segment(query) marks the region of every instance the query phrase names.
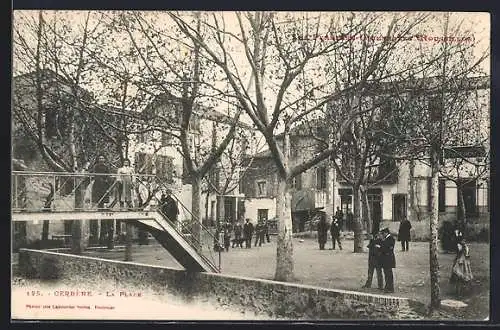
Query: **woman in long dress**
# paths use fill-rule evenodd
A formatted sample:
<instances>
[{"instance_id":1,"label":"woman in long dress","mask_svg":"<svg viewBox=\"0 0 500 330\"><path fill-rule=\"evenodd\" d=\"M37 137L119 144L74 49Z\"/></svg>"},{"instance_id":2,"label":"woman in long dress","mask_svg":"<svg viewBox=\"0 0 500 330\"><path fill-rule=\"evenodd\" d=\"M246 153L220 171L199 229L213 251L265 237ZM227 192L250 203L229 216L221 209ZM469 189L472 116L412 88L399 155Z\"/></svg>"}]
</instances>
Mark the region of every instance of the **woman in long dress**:
<instances>
[{"instance_id":1,"label":"woman in long dress","mask_svg":"<svg viewBox=\"0 0 500 330\"><path fill-rule=\"evenodd\" d=\"M463 238L457 243L457 254L452 268L452 272L450 280L450 283L455 286L456 293L459 297L462 295L464 290L470 283L473 278L471 267L470 258L470 251L468 246Z\"/></svg>"},{"instance_id":2,"label":"woman in long dress","mask_svg":"<svg viewBox=\"0 0 500 330\"><path fill-rule=\"evenodd\" d=\"M135 171L130 165L130 161L127 159L125 159L121 167L117 170L118 192L119 192L120 208L124 208L125 203L129 209L133 207L133 200L132 195Z\"/></svg>"}]
</instances>

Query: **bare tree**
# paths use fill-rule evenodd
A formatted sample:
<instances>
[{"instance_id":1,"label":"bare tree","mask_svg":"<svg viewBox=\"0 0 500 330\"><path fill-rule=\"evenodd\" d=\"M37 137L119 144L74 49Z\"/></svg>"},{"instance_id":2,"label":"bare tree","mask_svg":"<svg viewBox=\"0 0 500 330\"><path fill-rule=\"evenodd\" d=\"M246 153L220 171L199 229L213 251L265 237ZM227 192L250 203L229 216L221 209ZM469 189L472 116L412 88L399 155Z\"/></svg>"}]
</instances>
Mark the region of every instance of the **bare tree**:
<instances>
[{"instance_id":1,"label":"bare tree","mask_svg":"<svg viewBox=\"0 0 500 330\"><path fill-rule=\"evenodd\" d=\"M204 145L210 146L202 139L207 139L200 130L200 120L211 120L209 113L225 100L226 94L217 75L219 70L210 63L206 61L203 54L204 50L177 31L174 23L166 24L158 13L143 13L133 12L110 15L111 25L121 40L117 47L134 55L135 62L129 61L129 66L139 68L140 74L131 77L130 82L135 89L149 96L149 103L142 112L142 130L153 130L169 136L176 141L172 144L182 156L184 161L184 177L192 186L192 209L194 230L199 230L198 225L202 218L201 209L201 200L202 180L219 160L225 150L235 136L242 110L234 108L222 120L216 118L225 133L214 148L203 148ZM188 18L197 32L202 33L200 17L193 15ZM115 59L102 60L104 65L118 71L120 76L125 72L112 64ZM130 45L124 45L123 40L127 41Z\"/></svg>"},{"instance_id":2,"label":"bare tree","mask_svg":"<svg viewBox=\"0 0 500 330\"><path fill-rule=\"evenodd\" d=\"M444 163L443 155L446 148L454 145L457 138L464 132L468 132L467 137L468 143L475 143L476 139L471 136L471 120L464 120L464 114L470 117L473 112L468 105L470 101L470 91L488 88L487 78L477 76L482 74L482 63L488 58L488 50L481 49L471 36L471 32L456 18L448 14L433 14L434 18L440 28L443 38L439 45L420 44L420 48L414 55L415 60L433 64L416 75L414 74L403 82L395 83L394 88L398 93L397 98L399 105L393 109L392 117L396 124L399 141L399 154L426 163L430 168L431 175L430 182L430 242L429 246L431 289L431 308L434 309L440 305L439 266L437 255L438 249L438 225L439 221L438 196L439 174L442 170ZM468 37L468 39L454 40L456 35Z\"/></svg>"},{"instance_id":3,"label":"bare tree","mask_svg":"<svg viewBox=\"0 0 500 330\"><path fill-rule=\"evenodd\" d=\"M74 172L97 154L108 150L108 146L114 142L113 132L99 131L99 123L110 119L100 114L90 113L89 108L94 103L92 93L83 87L89 82L89 74L93 68L87 55L89 51L99 46L103 32L99 15L89 13L81 16L81 25L68 23L68 18L56 12L46 13L39 11L37 16L33 13L23 12L16 13L14 36L14 61L15 73L13 93L13 109L15 133L14 153L18 144L33 144L50 170ZM75 253L81 251L81 228L79 222L73 222L74 246ZM82 200L75 198L75 207L81 207ZM45 226L45 237L49 226ZM19 132L23 132L24 136L19 137Z\"/></svg>"},{"instance_id":4,"label":"bare tree","mask_svg":"<svg viewBox=\"0 0 500 330\"><path fill-rule=\"evenodd\" d=\"M325 74L326 58L336 49L347 46L352 41L352 37L361 34L365 26L377 20L377 15L363 15L345 14L333 15L328 18L318 15L311 17L306 14L257 13L215 14L207 15L203 25L210 32L203 35L190 25L181 14L169 13L181 31L197 45L205 50L211 60L223 70L239 104L263 135L276 164L278 174L277 215L279 219L277 257L275 279L286 281L293 279L293 266L292 227L290 203L289 184L294 177L329 157L337 151L337 136L343 136L357 114L357 108L345 117L334 136L328 134L322 145L324 149L301 164L291 167L289 163L290 145L289 130L303 121L319 117L326 104L362 87L374 74L387 52L397 44L398 38L386 38L375 47L373 56L367 60L366 65L356 81L339 85L332 84ZM396 22L395 18L388 24L384 34L391 36ZM278 130L283 132L282 143L276 137ZM251 78L253 82L250 89L245 85Z\"/></svg>"}]
</instances>

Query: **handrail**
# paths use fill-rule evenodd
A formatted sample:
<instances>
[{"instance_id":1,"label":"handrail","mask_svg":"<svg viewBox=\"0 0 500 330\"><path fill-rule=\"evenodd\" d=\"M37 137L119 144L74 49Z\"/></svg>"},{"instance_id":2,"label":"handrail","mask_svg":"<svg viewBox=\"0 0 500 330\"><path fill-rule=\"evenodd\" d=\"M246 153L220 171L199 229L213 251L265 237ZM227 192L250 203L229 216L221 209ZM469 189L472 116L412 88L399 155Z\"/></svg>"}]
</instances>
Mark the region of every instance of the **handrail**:
<instances>
[{"instance_id":1,"label":"handrail","mask_svg":"<svg viewBox=\"0 0 500 330\"><path fill-rule=\"evenodd\" d=\"M35 176L64 176L77 177L100 176L109 176L114 177L123 176L123 174L113 173L105 173L83 172L54 172L32 171L11 171L12 175ZM157 176L153 174L147 174L135 173L130 176L139 176L144 177L157 178Z\"/></svg>"},{"instance_id":2,"label":"handrail","mask_svg":"<svg viewBox=\"0 0 500 330\"><path fill-rule=\"evenodd\" d=\"M117 187L118 180L111 181L105 186L106 190L98 202L92 200L92 190L88 190L92 177L101 176L116 178L121 175L114 173L91 173L81 172L75 173L58 172L12 171L12 202L11 211L16 212L55 212L80 211L99 211L99 204L107 195L111 199L103 208L113 211L119 199ZM150 209L158 212L186 242L190 246L212 267L220 271L220 263L218 266L213 245L217 238L210 230L201 223L200 219L189 210L175 194L170 193L180 208L192 217L190 222L180 221L176 224L162 212L159 194L163 189L173 189L171 184L154 175L133 174L134 181L131 187L135 193L136 198L141 200L146 196L146 203L138 206L136 202L134 207L124 206L126 210L135 211L142 211ZM35 178L37 184L45 189L31 189L25 180L30 177ZM90 205L82 198L90 192ZM81 207L76 201L81 198ZM88 182L83 187L83 182ZM164 226L159 224L164 231ZM184 234L190 234L189 238ZM219 255L220 262L220 250Z\"/></svg>"},{"instance_id":3,"label":"handrail","mask_svg":"<svg viewBox=\"0 0 500 330\"><path fill-rule=\"evenodd\" d=\"M191 223L195 223L200 229L200 238L202 233L208 234L210 241L213 242L216 238L214 234L212 234L210 230L202 224L196 216L179 200L175 194L171 194L178 203L191 215L192 219ZM199 245L194 247L203 257L205 257L203 253L199 250L198 246L201 247L203 243L198 239L193 231L181 221L180 223L182 228L192 235L192 239ZM157 211L164 216L164 218L171 222L171 220L161 212L161 206L158 202ZM157 178L157 182L159 182L165 188L165 183L161 179ZM155 194L154 198L159 202L161 202ZM213 248L208 247L208 251L213 252ZM217 263L213 262L215 266L215 264ZM217 252L220 254L220 251ZM220 264L219 269L220 271Z\"/></svg>"}]
</instances>

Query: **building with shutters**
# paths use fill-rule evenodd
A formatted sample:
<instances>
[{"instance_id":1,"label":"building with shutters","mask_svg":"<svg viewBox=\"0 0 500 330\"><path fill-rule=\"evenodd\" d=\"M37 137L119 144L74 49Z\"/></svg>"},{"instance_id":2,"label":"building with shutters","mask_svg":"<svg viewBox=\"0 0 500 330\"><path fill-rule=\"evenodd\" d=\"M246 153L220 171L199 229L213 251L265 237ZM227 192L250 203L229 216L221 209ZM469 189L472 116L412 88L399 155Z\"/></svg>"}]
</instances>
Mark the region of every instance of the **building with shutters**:
<instances>
[{"instance_id":1,"label":"building with shutters","mask_svg":"<svg viewBox=\"0 0 500 330\"><path fill-rule=\"evenodd\" d=\"M153 126L151 131L140 134L130 134L130 157L138 173L154 174L171 183L175 190L174 192L184 206L180 210L180 219L189 220L191 215L183 209L191 210L191 181L185 165L185 161L179 149L179 139L172 135L179 134L182 120L182 100L172 95L163 94L156 97L143 111L143 116L153 118L150 124L162 117L163 122L159 124L164 129L158 130ZM239 190L240 164L238 157L244 154L248 144L245 134L253 131L252 126L238 120L237 127L239 131L221 158L209 172L203 183L201 205L204 224L213 225L219 220L233 222L240 217L243 209L241 201L243 197ZM205 157L212 143L219 144L227 132L233 120L232 116L211 108L196 104L189 122L188 141L192 159L196 159ZM165 125L164 119L170 120L169 125Z\"/></svg>"},{"instance_id":2,"label":"building with shutters","mask_svg":"<svg viewBox=\"0 0 500 330\"><path fill-rule=\"evenodd\" d=\"M457 121L455 129L456 135L444 147L439 183L439 221L454 221L465 217L467 223L471 224L488 225L490 217L489 188L490 183L489 176L489 76L469 79L459 88L466 95L464 103L466 111ZM371 168L365 188L367 208L362 207L361 214L366 228L366 215L368 211L372 220L382 226L389 226L393 232L397 232L400 219L407 217L424 232L428 230L428 223L430 208L430 168L425 156L412 162L400 159L394 154L385 156L378 156ZM292 217L295 232L304 230L304 224L319 210L324 210L331 214L339 207L344 213L344 230L353 230L352 226L345 215L353 210L353 189L328 161L325 161L296 177L291 184L292 206ZM252 170L247 172L242 179L242 191L245 195L247 217L256 220L265 216L271 217L275 215L275 199L277 191L276 169L269 150L254 156ZM296 164L320 151L320 146L316 144L314 138L299 127L291 132L290 140L291 146L290 165ZM349 164L349 152L342 154L341 167ZM430 92L430 101L435 100Z\"/></svg>"}]
</instances>

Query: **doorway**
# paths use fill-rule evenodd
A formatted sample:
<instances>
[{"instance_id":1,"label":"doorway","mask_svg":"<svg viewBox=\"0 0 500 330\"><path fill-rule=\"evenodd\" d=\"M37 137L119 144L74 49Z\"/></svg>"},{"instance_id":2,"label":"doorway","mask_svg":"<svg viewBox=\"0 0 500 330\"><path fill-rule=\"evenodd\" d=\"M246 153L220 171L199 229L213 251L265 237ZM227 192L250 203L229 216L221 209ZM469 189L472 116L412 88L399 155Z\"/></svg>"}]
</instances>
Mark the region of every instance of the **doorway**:
<instances>
[{"instance_id":1,"label":"doorway","mask_svg":"<svg viewBox=\"0 0 500 330\"><path fill-rule=\"evenodd\" d=\"M405 194L393 194L392 197L392 219L394 222L398 222L407 217L407 195Z\"/></svg>"},{"instance_id":2,"label":"doorway","mask_svg":"<svg viewBox=\"0 0 500 330\"><path fill-rule=\"evenodd\" d=\"M464 220L464 216L462 208L462 202L465 207L465 218L469 219L476 216L477 212L476 197L476 180L471 180L465 179L457 182L457 196L458 206L457 215L459 220ZM463 199L461 198L460 193L462 193Z\"/></svg>"},{"instance_id":3,"label":"doorway","mask_svg":"<svg viewBox=\"0 0 500 330\"><path fill-rule=\"evenodd\" d=\"M382 209L381 205L382 201L382 191L379 187L375 189L368 189L367 195L368 201L368 205L370 209L370 213L372 220L373 225L373 229L379 228L382 220Z\"/></svg>"},{"instance_id":4,"label":"doorway","mask_svg":"<svg viewBox=\"0 0 500 330\"><path fill-rule=\"evenodd\" d=\"M267 221L268 219L268 209L258 209L258 221Z\"/></svg>"}]
</instances>

